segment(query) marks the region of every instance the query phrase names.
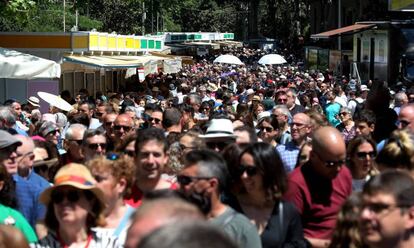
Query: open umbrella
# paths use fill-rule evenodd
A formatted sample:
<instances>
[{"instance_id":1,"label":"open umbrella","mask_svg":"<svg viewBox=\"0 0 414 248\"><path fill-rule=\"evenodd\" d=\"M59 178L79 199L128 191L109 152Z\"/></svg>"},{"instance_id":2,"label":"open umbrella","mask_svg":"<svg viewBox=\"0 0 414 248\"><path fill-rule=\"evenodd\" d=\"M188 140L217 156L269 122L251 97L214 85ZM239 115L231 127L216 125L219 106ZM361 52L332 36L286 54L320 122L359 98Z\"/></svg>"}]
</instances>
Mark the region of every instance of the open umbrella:
<instances>
[{"instance_id":1,"label":"open umbrella","mask_svg":"<svg viewBox=\"0 0 414 248\"><path fill-rule=\"evenodd\" d=\"M49 93L40 91L37 93L39 97L45 101L50 104L50 105L65 111L69 111L73 110L73 107L66 101L59 96Z\"/></svg>"},{"instance_id":2,"label":"open umbrella","mask_svg":"<svg viewBox=\"0 0 414 248\"><path fill-rule=\"evenodd\" d=\"M278 54L270 54L262 56L258 62L260 64L283 64L288 62L280 55Z\"/></svg>"},{"instance_id":3,"label":"open umbrella","mask_svg":"<svg viewBox=\"0 0 414 248\"><path fill-rule=\"evenodd\" d=\"M233 55L225 54L227 55L221 55L214 60L213 63L223 63L230 64L243 65L243 62L240 61L240 59Z\"/></svg>"}]
</instances>

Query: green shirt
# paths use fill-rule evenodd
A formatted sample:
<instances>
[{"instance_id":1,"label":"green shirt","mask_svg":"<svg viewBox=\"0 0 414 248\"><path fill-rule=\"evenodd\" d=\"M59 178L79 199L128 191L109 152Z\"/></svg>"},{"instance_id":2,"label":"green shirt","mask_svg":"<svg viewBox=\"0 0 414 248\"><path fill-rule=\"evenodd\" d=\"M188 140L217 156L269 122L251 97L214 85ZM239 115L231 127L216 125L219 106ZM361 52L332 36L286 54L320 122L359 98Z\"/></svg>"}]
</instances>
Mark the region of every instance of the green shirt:
<instances>
[{"instance_id":1,"label":"green shirt","mask_svg":"<svg viewBox=\"0 0 414 248\"><path fill-rule=\"evenodd\" d=\"M38 240L36 235L34 231L30 225L20 212L17 211L9 207L0 204L0 224L4 224L13 226L21 231L26 238L29 243L34 243Z\"/></svg>"}]
</instances>

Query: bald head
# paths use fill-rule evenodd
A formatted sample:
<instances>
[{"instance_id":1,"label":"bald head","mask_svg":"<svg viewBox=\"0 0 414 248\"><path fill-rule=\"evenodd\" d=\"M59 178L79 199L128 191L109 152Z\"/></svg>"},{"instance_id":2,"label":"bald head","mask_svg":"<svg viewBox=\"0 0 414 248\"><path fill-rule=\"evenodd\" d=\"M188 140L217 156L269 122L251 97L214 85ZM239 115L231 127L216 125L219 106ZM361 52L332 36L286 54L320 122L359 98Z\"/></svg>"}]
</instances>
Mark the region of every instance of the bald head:
<instances>
[{"instance_id":1,"label":"bald head","mask_svg":"<svg viewBox=\"0 0 414 248\"><path fill-rule=\"evenodd\" d=\"M132 131L134 123L133 120L130 115L126 114L121 114L117 116L114 122L114 127L113 125L114 132L117 138L124 139L127 134L131 131Z\"/></svg>"},{"instance_id":2,"label":"bald head","mask_svg":"<svg viewBox=\"0 0 414 248\"><path fill-rule=\"evenodd\" d=\"M414 131L414 104L406 104L401 107L400 112L398 117L399 123L398 128L401 129L406 128L410 130L410 131Z\"/></svg>"},{"instance_id":3,"label":"bald head","mask_svg":"<svg viewBox=\"0 0 414 248\"><path fill-rule=\"evenodd\" d=\"M312 166L314 167L315 171L325 177L331 178L335 178L345 163L346 155L346 148L345 143L343 137L339 131L335 128L328 126L317 129L314 133L312 141L311 162Z\"/></svg>"},{"instance_id":4,"label":"bald head","mask_svg":"<svg viewBox=\"0 0 414 248\"><path fill-rule=\"evenodd\" d=\"M307 114L303 113L298 113L293 116L293 117L291 125L291 135L293 140L297 145L301 146L310 134L312 129L311 128L311 120L309 116Z\"/></svg>"},{"instance_id":5,"label":"bald head","mask_svg":"<svg viewBox=\"0 0 414 248\"><path fill-rule=\"evenodd\" d=\"M143 203L136 212L131 225L128 231L125 247L129 248L132 247L137 247L141 239L152 231L165 225L183 220L203 220L206 218L196 206L178 198L166 198L164 199L148 200Z\"/></svg>"}]
</instances>

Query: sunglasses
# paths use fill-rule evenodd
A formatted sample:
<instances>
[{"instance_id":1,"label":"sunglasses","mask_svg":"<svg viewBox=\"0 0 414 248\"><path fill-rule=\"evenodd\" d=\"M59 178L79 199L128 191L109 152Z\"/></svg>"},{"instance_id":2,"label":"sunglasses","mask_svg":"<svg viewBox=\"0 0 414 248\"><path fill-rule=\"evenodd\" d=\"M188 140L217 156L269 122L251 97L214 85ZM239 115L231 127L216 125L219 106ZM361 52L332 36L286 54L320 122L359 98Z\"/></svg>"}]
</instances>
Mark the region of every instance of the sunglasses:
<instances>
[{"instance_id":1,"label":"sunglasses","mask_svg":"<svg viewBox=\"0 0 414 248\"><path fill-rule=\"evenodd\" d=\"M281 102L287 102L287 98L280 98L276 101Z\"/></svg>"},{"instance_id":2,"label":"sunglasses","mask_svg":"<svg viewBox=\"0 0 414 248\"><path fill-rule=\"evenodd\" d=\"M56 190L52 192L51 197L51 201L55 204L59 204L63 202L65 198L69 201L69 202L74 203L78 202L81 196L81 192L77 190L70 190L65 192L63 191L58 191Z\"/></svg>"},{"instance_id":3,"label":"sunglasses","mask_svg":"<svg viewBox=\"0 0 414 248\"><path fill-rule=\"evenodd\" d=\"M239 175L240 176L244 174L245 171L246 173L249 177L251 177L257 174L258 172L258 168L255 166L240 165L237 169L237 171Z\"/></svg>"},{"instance_id":4,"label":"sunglasses","mask_svg":"<svg viewBox=\"0 0 414 248\"><path fill-rule=\"evenodd\" d=\"M56 135L56 133L60 132L58 130L54 130L52 131L46 134L48 135L45 136L50 135L54 135L52 136Z\"/></svg>"},{"instance_id":5,"label":"sunglasses","mask_svg":"<svg viewBox=\"0 0 414 248\"><path fill-rule=\"evenodd\" d=\"M87 145L89 149L94 150L98 149L98 147L102 147L100 148L105 149L107 144L105 143L92 143L94 144L89 144Z\"/></svg>"},{"instance_id":6,"label":"sunglasses","mask_svg":"<svg viewBox=\"0 0 414 248\"><path fill-rule=\"evenodd\" d=\"M114 130L119 131L122 129L126 132L129 132L130 131L132 127L128 126L118 125L114 125Z\"/></svg>"},{"instance_id":7,"label":"sunglasses","mask_svg":"<svg viewBox=\"0 0 414 248\"><path fill-rule=\"evenodd\" d=\"M16 145L12 145L1 149L0 150L1 153L6 154L9 156L14 152L16 152L17 148L17 146Z\"/></svg>"},{"instance_id":8,"label":"sunglasses","mask_svg":"<svg viewBox=\"0 0 414 248\"><path fill-rule=\"evenodd\" d=\"M82 145L83 141L84 140L67 140L71 142L75 142L79 145Z\"/></svg>"},{"instance_id":9,"label":"sunglasses","mask_svg":"<svg viewBox=\"0 0 414 248\"><path fill-rule=\"evenodd\" d=\"M263 132L265 130L267 132L272 132L274 129L271 127L260 127L260 131Z\"/></svg>"},{"instance_id":10,"label":"sunglasses","mask_svg":"<svg viewBox=\"0 0 414 248\"><path fill-rule=\"evenodd\" d=\"M230 144L227 142L207 142L206 144L209 149L213 149L214 150L215 148L219 148L217 149L222 150L228 145Z\"/></svg>"},{"instance_id":11,"label":"sunglasses","mask_svg":"<svg viewBox=\"0 0 414 248\"><path fill-rule=\"evenodd\" d=\"M376 153L373 151L369 152L358 152L356 153L357 157L361 160L366 159L366 158L368 155L371 159L376 157Z\"/></svg>"},{"instance_id":12,"label":"sunglasses","mask_svg":"<svg viewBox=\"0 0 414 248\"><path fill-rule=\"evenodd\" d=\"M178 175L177 178L177 182L182 186L186 186L193 182L193 181L202 180L208 180L212 178L210 177L196 177L192 176Z\"/></svg>"},{"instance_id":13,"label":"sunglasses","mask_svg":"<svg viewBox=\"0 0 414 248\"><path fill-rule=\"evenodd\" d=\"M157 124L158 124L162 121L161 120L157 118L149 117L148 120L149 122L153 122L153 121Z\"/></svg>"},{"instance_id":14,"label":"sunglasses","mask_svg":"<svg viewBox=\"0 0 414 248\"><path fill-rule=\"evenodd\" d=\"M112 126L114 122L105 122L104 125L110 127L108 126Z\"/></svg>"},{"instance_id":15,"label":"sunglasses","mask_svg":"<svg viewBox=\"0 0 414 248\"><path fill-rule=\"evenodd\" d=\"M342 112L338 114L344 116L348 114L347 112Z\"/></svg>"},{"instance_id":16,"label":"sunglasses","mask_svg":"<svg viewBox=\"0 0 414 248\"><path fill-rule=\"evenodd\" d=\"M135 151L130 150L126 150L122 153L128 156L133 157L135 156Z\"/></svg>"}]
</instances>

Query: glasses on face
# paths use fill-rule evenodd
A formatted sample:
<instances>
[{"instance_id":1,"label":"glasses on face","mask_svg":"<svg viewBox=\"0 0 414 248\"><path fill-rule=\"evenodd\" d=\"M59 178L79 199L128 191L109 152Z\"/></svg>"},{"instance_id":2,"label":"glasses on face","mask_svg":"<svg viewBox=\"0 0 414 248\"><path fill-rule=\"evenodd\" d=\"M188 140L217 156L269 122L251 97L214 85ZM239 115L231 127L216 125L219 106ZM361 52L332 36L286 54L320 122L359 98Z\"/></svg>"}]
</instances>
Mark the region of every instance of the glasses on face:
<instances>
[{"instance_id":1,"label":"glasses on face","mask_svg":"<svg viewBox=\"0 0 414 248\"><path fill-rule=\"evenodd\" d=\"M58 130L54 130L46 134L49 135L55 136L56 134L57 132L58 134Z\"/></svg>"},{"instance_id":2,"label":"glasses on face","mask_svg":"<svg viewBox=\"0 0 414 248\"><path fill-rule=\"evenodd\" d=\"M208 180L212 178L210 177L200 177L190 176L182 175L178 175L177 178L177 182L182 186L186 186L195 181L200 180Z\"/></svg>"},{"instance_id":3,"label":"glasses on face","mask_svg":"<svg viewBox=\"0 0 414 248\"><path fill-rule=\"evenodd\" d=\"M273 127L262 127L264 126L260 127L260 131L263 132L265 131L268 132L268 133L273 131L274 130Z\"/></svg>"},{"instance_id":4,"label":"glasses on face","mask_svg":"<svg viewBox=\"0 0 414 248\"><path fill-rule=\"evenodd\" d=\"M343 166L346 162L346 160L345 159L334 161L327 161L322 158L316 151L315 153L324 164L327 168L335 168Z\"/></svg>"},{"instance_id":5,"label":"glasses on face","mask_svg":"<svg viewBox=\"0 0 414 248\"><path fill-rule=\"evenodd\" d=\"M54 190L51 195L51 201L55 204L59 204L63 202L65 198L69 201L69 202L74 203L78 202L81 196L81 192L79 190L75 190L63 191Z\"/></svg>"},{"instance_id":6,"label":"glasses on face","mask_svg":"<svg viewBox=\"0 0 414 248\"><path fill-rule=\"evenodd\" d=\"M237 169L237 171L240 176L243 175L244 172L246 172L246 174L250 177L251 177L257 174L258 172L258 168L255 166L240 165Z\"/></svg>"},{"instance_id":7,"label":"glasses on face","mask_svg":"<svg viewBox=\"0 0 414 248\"><path fill-rule=\"evenodd\" d=\"M279 98L277 101L280 103L287 102L287 98Z\"/></svg>"},{"instance_id":8,"label":"glasses on face","mask_svg":"<svg viewBox=\"0 0 414 248\"><path fill-rule=\"evenodd\" d=\"M345 116L349 113L345 112L341 112L342 113L338 113L340 114L338 115Z\"/></svg>"},{"instance_id":9,"label":"glasses on face","mask_svg":"<svg viewBox=\"0 0 414 248\"><path fill-rule=\"evenodd\" d=\"M356 154L358 158L358 159L362 160L367 158L368 155L371 159L372 159L376 157L376 153L373 151L369 152L357 152Z\"/></svg>"},{"instance_id":10,"label":"glasses on face","mask_svg":"<svg viewBox=\"0 0 414 248\"><path fill-rule=\"evenodd\" d=\"M22 159L26 158L26 157L30 159L30 160L34 160L35 156L33 153L34 152L27 152L29 153L22 154L18 154L18 158L19 157Z\"/></svg>"},{"instance_id":11,"label":"glasses on face","mask_svg":"<svg viewBox=\"0 0 414 248\"><path fill-rule=\"evenodd\" d=\"M228 145L230 144L226 142L207 142L206 144L208 148L213 150L217 148L220 150L222 150Z\"/></svg>"},{"instance_id":12,"label":"glasses on face","mask_svg":"<svg viewBox=\"0 0 414 248\"><path fill-rule=\"evenodd\" d=\"M105 122L104 125L108 127L112 126L114 122Z\"/></svg>"},{"instance_id":13,"label":"glasses on face","mask_svg":"<svg viewBox=\"0 0 414 248\"><path fill-rule=\"evenodd\" d=\"M128 156L133 157L135 156L135 151L131 150L126 150L122 153Z\"/></svg>"},{"instance_id":14,"label":"glasses on face","mask_svg":"<svg viewBox=\"0 0 414 248\"><path fill-rule=\"evenodd\" d=\"M155 124L159 124L161 121L161 119L150 117L148 119L149 122L153 122L153 120Z\"/></svg>"},{"instance_id":15,"label":"glasses on face","mask_svg":"<svg viewBox=\"0 0 414 248\"><path fill-rule=\"evenodd\" d=\"M80 146L81 144L82 146L83 140L76 140L72 139L67 141L78 143L76 144Z\"/></svg>"},{"instance_id":16,"label":"glasses on face","mask_svg":"<svg viewBox=\"0 0 414 248\"><path fill-rule=\"evenodd\" d=\"M389 213L390 212L395 209L400 208L407 207L405 206L400 205L396 205L381 203L365 203L361 205L361 210L368 209L370 212L375 214L378 215L384 213L387 209Z\"/></svg>"},{"instance_id":17,"label":"glasses on face","mask_svg":"<svg viewBox=\"0 0 414 248\"><path fill-rule=\"evenodd\" d=\"M13 145L0 149L1 153L6 154L8 155L6 156L10 156L13 152L16 152L17 148L17 146L16 145Z\"/></svg>"},{"instance_id":18,"label":"glasses on face","mask_svg":"<svg viewBox=\"0 0 414 248\"><path fill-rule=\"evenodd\" d=\"M116 131L120 131L122 129L125 131L123 132L128 132L130 131L132 127L128 126L120 125L114 125L114 130Z\"/></svg>"},{"instance_id":19,"label":"glasses on face","mask_svg":"<svg viewBox=\"0 0 414 248\"><path fill-rule=\"evenodd\" d=\"M93 144L88 144L88 148L92 150L97 150L99 146L101 149L105 149L107 144L105 143L91 143Z\"/></svg>"}]
</instances>

